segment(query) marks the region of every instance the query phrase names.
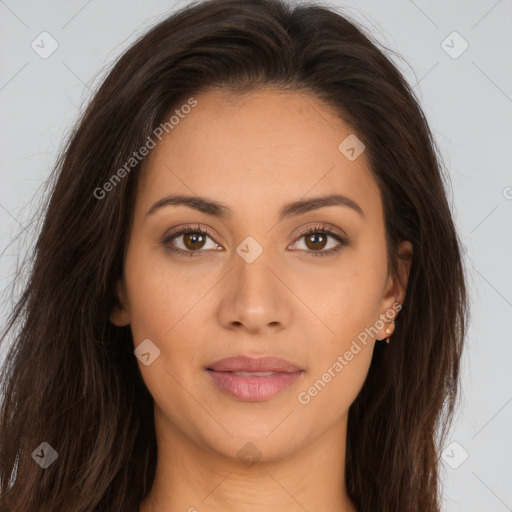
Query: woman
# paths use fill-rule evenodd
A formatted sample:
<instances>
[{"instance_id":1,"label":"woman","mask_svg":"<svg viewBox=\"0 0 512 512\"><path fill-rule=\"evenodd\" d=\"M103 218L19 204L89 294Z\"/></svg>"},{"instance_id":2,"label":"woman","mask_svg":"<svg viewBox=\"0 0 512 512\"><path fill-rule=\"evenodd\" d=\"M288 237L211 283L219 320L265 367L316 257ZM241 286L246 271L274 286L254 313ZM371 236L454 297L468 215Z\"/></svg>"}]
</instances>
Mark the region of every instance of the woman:
<instances>
[{"instance_id":1,"label":"woman","mask_svg":"<svg viewBox=\"0 0 512 512\"><path fill-rule=\"evenodd\" d=\"M0 447L1 511L128 511L149 512L237 510L439 512L438 458L458 397L459 367L467 321L467 298L460 246L446 197L443 172L425 116L404 78L371 38L347 18L323 6L289 6L276 0L209 0L177 11L140 38L117 62L88 106L57 163L51 195L33 257L33 268L27 287L10 318L3 340L12 332L13 344L4 364Z\"/></svg>"}]
</instances>

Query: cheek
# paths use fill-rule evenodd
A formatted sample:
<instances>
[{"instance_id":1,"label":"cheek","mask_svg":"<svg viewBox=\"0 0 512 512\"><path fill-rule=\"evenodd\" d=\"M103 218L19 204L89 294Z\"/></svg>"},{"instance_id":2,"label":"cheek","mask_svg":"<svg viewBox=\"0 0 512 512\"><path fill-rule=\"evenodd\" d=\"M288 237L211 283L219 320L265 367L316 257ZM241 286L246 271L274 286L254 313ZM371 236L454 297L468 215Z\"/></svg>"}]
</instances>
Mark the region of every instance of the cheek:
<instances>
[{"instance_id":1,"label":"cheek","mask_svg":"<svg viewBox=\"0 0 512 512\"><path fill-rule=\"evenodd\" d=\"M378 317L386 274L385 264L379 263L359 252L353 252L345 258L341 258L339 266L323 273L317 272L312 280L299 284L303 299L325 324L325 332L330 333L336 339L341 341L357 335L361 330L372 325Z\"/></svg>"},{"instance_id":2,"label":"cheek","mask_svg":"<svg viewBox=\"0 0 512 512\"><path fill-rule=\"evenodd\" d=\"M197 349L197 337L190 334L198 329L198 317L201 313L201 299L209 288L203 281L192 284L186 275L182 274L170 265L159 249L151 251L142 249L128 254L125 265L127 291L129 300L130 323L135 349L147 338L161 351L152 365L146 366L139 361L139 366L149 389L153 392L152 385L156 390L164 381L170 390L173 380L165 370L180 378L180 383L184 378L185 368L178 362L187 361L192 365L197 364L200 353Z\"/></svg>"},{"instance_id":3,"label":"cheek","mask_svg":"<svg viewBox=\"0 0 512 512\"><path fill-rule=\"evenodd\" d=\"M359 352L349 361L341 362L333 358L329 364L323 366L299 391L297 399L302 411L310 417L315 417L315 428L322 430L337 422L348 413L350 407L360 391L365 381L371 361L372 348L369 343L367 346L362 346Z\"/></svg>"},{"instance_id":4,"label":"cheek","mask_svg":"<svg viewBox=\"0 0 512 512\"><path fill-rule=\"evenodd\" d=\"M369 370L374 347L376 331L372 329L378 319L386 270L385 263L376 262L374 257L364 257L364 254L354 252L353 257L347 257L336 271L314 281L318 286L313 287L303 286L304 295L310 303L315 305L314 312L323 322L311 322L308 337L314 345L314 350L310 354L309 378L301 389L303 400L298 401L324 416L326 422L348 409L363 385ZM318 331L316 336L312 331L312 323Z\"/></svg>"},{"instance_id":5,"label":"cheek","mask_svg":"<svg viewBox=\"0 0 512 512\"><path fill-rule=\"evenodd\" d=\"M375 341L369 328L372 324L370 303L374 306L376 302L372 294L363 294L359 288L358 295L348 300L343 295L338 295L339 307L326 321L334 334L325 328L322 335L309 335L315 350L310 350L309 358L308 377L300 390L297 402L309 408L308 413L317 414L322 417L322 424L327 425L346 413L361 389L366 379L371 362ZM361 307L358 301L366 299L366 306Z\"/></svg>"},{"instance_id":6,"label":"cheek","mask_svg":"<svg viewBox=\"0 0 512 512\"><path fill-rule=\"evenodd\" d=\"M179 276L171 273L171 266L167 264L160 248L144 249L141 242L139 250L135 242L129 249L125 264L126 286L129 300L130 322L135 344L146 338L153 338L162 340L163 336L175 325L185 312L186 302Z\"/></svg>"},{"instance_id":7,"label":"cheek","mask_svg":"<svg viewBox=\"0 0 512 512\"><path fill-rule=\"evenodd\" d=\"M129 299L130 323L135 349L147 338L152 342L146 345L153 354L159 354L146 366L139 357L138 364L142 378L155 402L175 424L181 422L183 417L200 415L200 409L184 390L194 390L193 373L189 369L200 365L197 359L200 352L194 344L195 337L190 335L197 327L197 317L195 308L205 291L196 287L187 287L185 277L170 271L171 265L165 265L165 258L140 251L130 253L125 263L126 286ZM182 364L187 360L187 365Z\"/></svg>"}]
</instances>

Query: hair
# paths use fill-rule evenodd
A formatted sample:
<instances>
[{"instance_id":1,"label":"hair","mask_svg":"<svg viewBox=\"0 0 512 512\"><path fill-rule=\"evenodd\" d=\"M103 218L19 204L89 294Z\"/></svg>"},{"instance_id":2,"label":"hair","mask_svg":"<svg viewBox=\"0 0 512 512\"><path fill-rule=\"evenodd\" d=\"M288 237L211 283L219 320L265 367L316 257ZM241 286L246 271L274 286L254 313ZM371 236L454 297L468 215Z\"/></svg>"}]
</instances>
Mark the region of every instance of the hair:
<instances>
[{"instance_id":1,"label":"hair","mask_svg":"<svg viewBox=\"0 0 512 512\"><path fill-rule=\"evenodd\" d=\"M468 302L460 245L446 196L446 172L428 124L411 87L372 37L341 13L320 4L289 5L283 0L206 0L175 11L139 37L115 63L80 116L58 156L49 179L51 193L43 206L42 225L30 256L31 266L27 281L10 314L1 341L12 340L0 377L4 391L0 420L0 511L87 512L93 510L135 512L151 487L155 474L157 455L152 398L143 381L137 364L130 327L115 327L108 319L118 300L114 284L122 277L124 254L131 226L138 181L147 160L141 160L99 200L93 192L110 180L182 102L214 87L240 94L266 87L309 94L334 110L363 143L383 201L389 271L398 276L398 242L409 239L414 250L404 303L390 344L376 343L367 379L349 410L345 475L348 494L360 512L439 512L442 494L439 474L440 448L451 425L460 391L460 363L467 326ZM58 453L58 461L43 470L32 457L44 441Z\"/></svg>"}]
</instances>

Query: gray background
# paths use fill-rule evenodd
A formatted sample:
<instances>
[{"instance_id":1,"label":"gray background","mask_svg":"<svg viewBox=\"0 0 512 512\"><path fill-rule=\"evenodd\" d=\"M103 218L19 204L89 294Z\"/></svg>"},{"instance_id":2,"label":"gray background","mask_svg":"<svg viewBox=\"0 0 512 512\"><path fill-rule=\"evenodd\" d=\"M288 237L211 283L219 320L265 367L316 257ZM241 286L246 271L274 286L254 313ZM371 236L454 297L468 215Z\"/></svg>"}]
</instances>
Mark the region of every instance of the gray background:
<instances>
[{"instance_id":1,"label":"gray background","mask_svg":"<svg viewBox=\"0 0 512 512\"><path fill-rule=\"evenodd\" d=\"M390 56L413 86L421 102L450 173L449 196L458 230L465 246L472 300L472 316L467 348L463 363L463 397L441 464L444 483L444 512L503 512L512 510L512 444L510 438L512 419L511 335L512 303L512 169L510 151L512 143L512 0L451 1L399 0L330 2L370 30L376 39L399 54L404 60ZM0 289L4 291L1 314L3 325L11 300L5 289L15 268L17 255L34 244L32 231L21 246L12 239L26 225L40 195L39 189L54 163L58 151L80 111L115 59L140 35L169 12L187 2L141 1L30 1L0 0L0 181ZM53 54L44 60L30 46L46 30L60 45ZM458 56L465 40L470 47ZM455 30L464 39L451 35Z\"/></svg>"}]
</instances>

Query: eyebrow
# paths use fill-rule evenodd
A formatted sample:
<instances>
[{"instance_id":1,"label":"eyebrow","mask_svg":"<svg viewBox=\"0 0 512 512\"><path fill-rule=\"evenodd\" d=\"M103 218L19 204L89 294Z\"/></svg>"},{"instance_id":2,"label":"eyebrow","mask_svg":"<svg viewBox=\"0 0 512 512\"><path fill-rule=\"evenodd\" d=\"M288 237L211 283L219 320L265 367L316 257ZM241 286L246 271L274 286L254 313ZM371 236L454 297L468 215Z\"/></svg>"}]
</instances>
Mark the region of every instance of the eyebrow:
<instances>
[{"instance_id":1,"label":"eyebrow","mask_svg":"<svg viewBox=\"0 0 512 512\"><path fill-rule=\"evenodd\" d=\"M282 207L279 214L279 221L325 207L330 206L341 206L351 208L364 218L365 214L361 207L353 200L345 196L338 194L332 194L303 200L298 200L287 204ZM152 205L147 214L148 216L160 209L167 206L185 206L194 209L203 213L221 218L231 218L233 211L226 205L206 197L182 195L172 195L161 199Z\"/></svg>"}]
</instances>

